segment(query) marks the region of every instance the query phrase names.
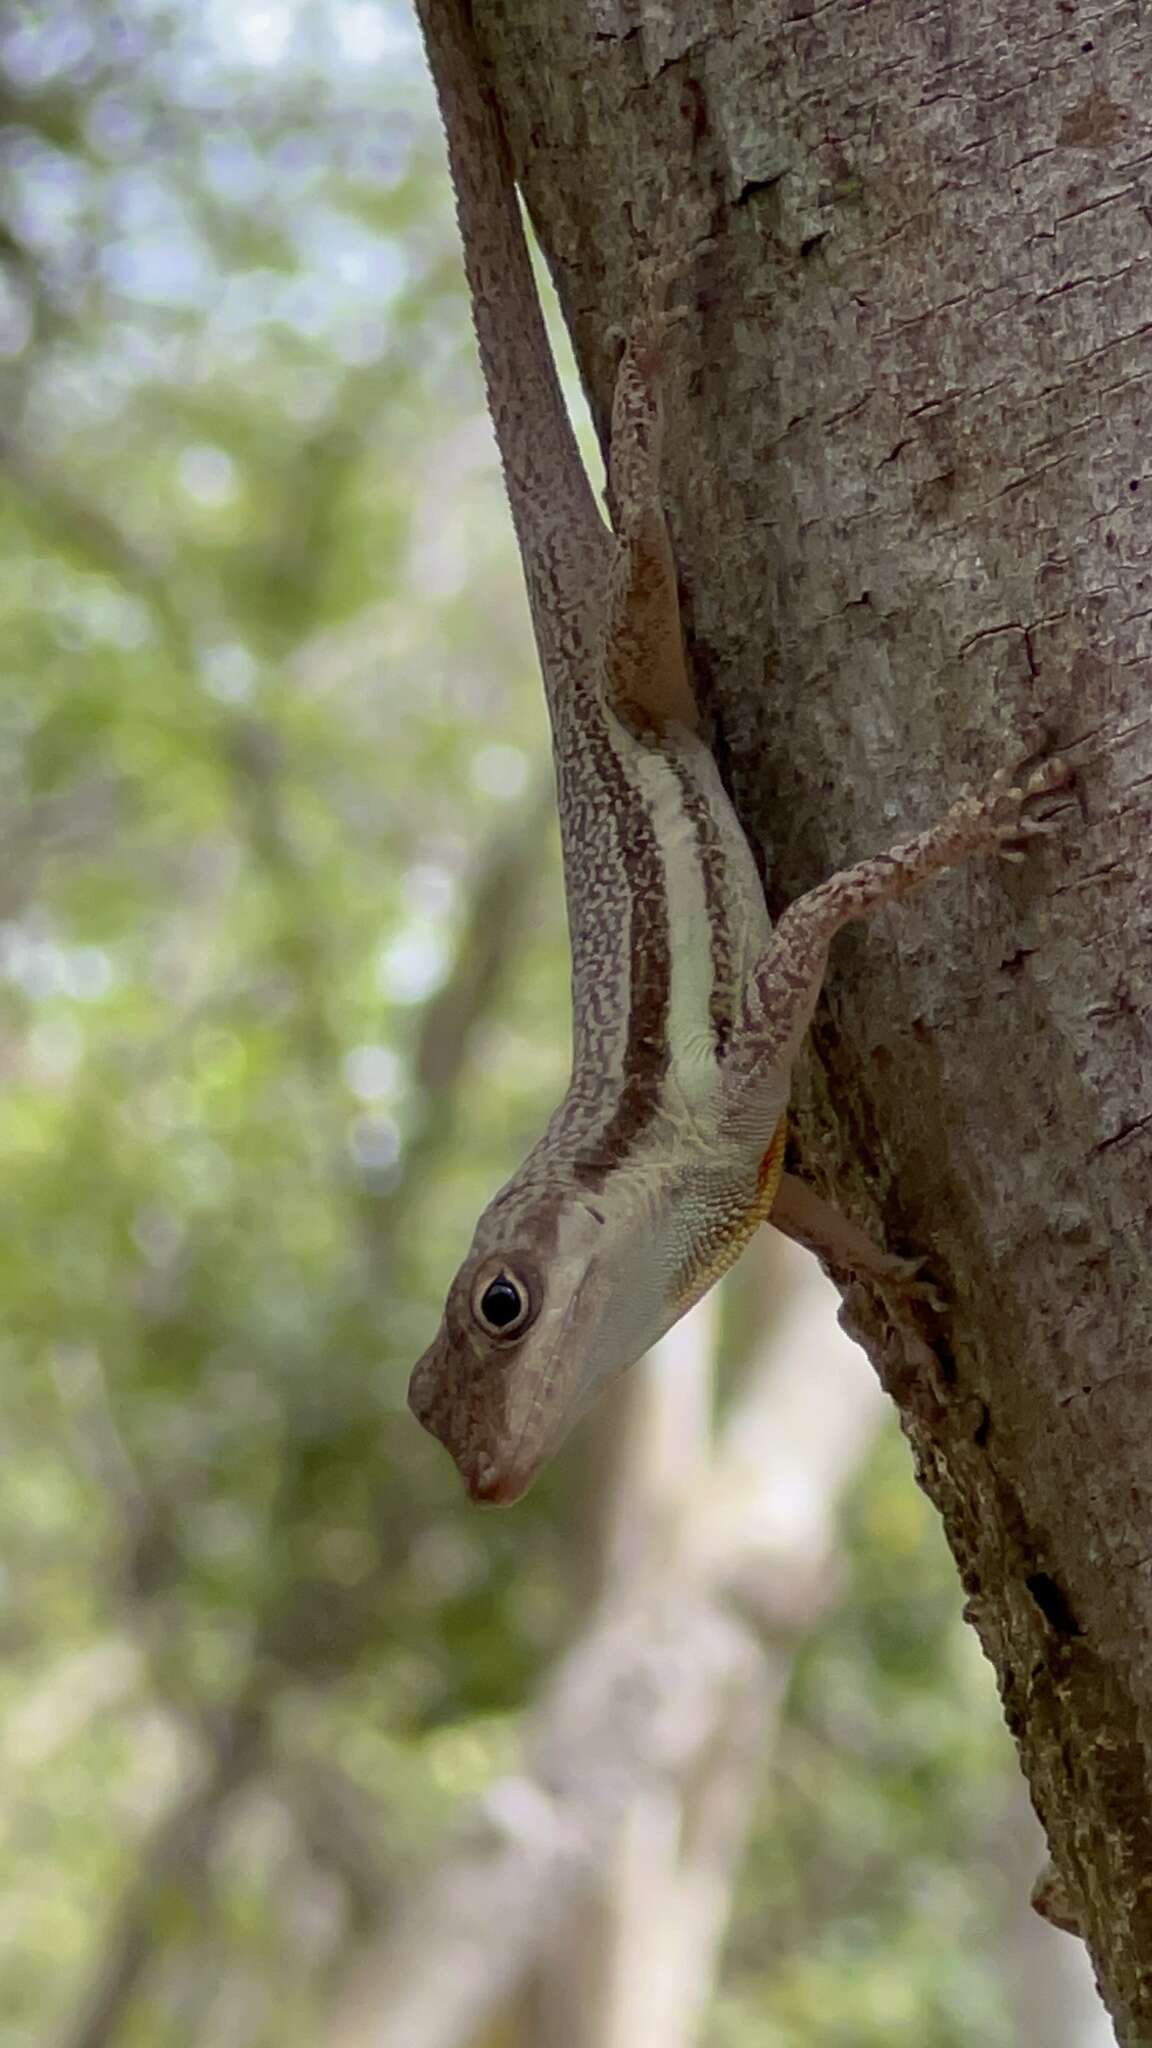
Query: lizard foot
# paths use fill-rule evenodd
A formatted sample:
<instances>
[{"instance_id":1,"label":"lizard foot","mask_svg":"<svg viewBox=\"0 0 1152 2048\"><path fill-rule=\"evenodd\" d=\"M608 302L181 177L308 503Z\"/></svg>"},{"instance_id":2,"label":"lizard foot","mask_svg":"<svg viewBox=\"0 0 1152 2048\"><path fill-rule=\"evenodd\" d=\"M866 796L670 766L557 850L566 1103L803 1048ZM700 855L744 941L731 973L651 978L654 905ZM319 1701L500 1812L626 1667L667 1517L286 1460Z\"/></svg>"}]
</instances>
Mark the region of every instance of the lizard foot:
<instances>
[{"instance_id":1,"label":"lizard foot","mask_svg":"<svg viewBox=\"0 0 1152 2048\"><path fill-rule=\"evenodd\" d=\"M919 1257L904 1257L887 1252L872 1239L867 1232L828 1203L810 1185L787 1172L782 1176L771 1213L773 1225L815 1254L830 1269L849 1272L900 1303L919 1302L939 1313L948 1306L932 1281L924 1273L924 1260Z\"/></svg>"},{"instance_id":2,"label":"lizard foot","mask_svg":"<svg viewBox=\"0 0 1152 2048\"><path fill-rule=\"evenodd\" d=\"M1072 783L1074 772L1064 757L1054 753L1024 761L1012 770L1001 770L992 780L983 797L975 801L986 827L991 845L1002 858L1017 861L1024 859L1029 845L1038 838L1053 835L1063 829L1063 798Z\"/></svg>"},{"instance_id":3,"label":"lizard foot","mask_svg":"<svg viewBox=\"0 0 1152 2048\"><path fill-rule=\"evenodd\" d=\"M871 1273L881 1291L889 1291L902 1302L922 1304L936 1314L944 1314L948 1307L947 1299L933 1280L923 1271L925 1260L918 1258L891 1258L886 1259L884 1268L873 1266Z\"/></svg>"}]
</instances>

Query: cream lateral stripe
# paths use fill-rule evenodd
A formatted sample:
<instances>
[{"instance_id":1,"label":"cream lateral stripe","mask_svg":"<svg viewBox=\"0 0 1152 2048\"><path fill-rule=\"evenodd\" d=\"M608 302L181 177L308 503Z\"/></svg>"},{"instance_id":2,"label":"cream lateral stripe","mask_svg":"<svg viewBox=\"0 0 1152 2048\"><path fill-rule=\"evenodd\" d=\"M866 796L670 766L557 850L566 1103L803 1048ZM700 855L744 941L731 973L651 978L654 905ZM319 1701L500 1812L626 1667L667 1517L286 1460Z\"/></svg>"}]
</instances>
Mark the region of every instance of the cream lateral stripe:
<instances>
[{"instance_id":1,"label":"cream lateral stripe","mask_svg":"<svg viewBox=\"0 0 1152 2048\"><path fill-rule=\"evenodd\" d=\"M709 914L708 893L701 861L700 835L682 778L667 755L655 748L635 750L630 773L640 803L651 819L660 854L669 954L666 1030L669 1073L687 1093L710 1092L719 1082L719 1069L712 1010L715 981L714 940L718 934Z\"/></svg>"}]
</instances>

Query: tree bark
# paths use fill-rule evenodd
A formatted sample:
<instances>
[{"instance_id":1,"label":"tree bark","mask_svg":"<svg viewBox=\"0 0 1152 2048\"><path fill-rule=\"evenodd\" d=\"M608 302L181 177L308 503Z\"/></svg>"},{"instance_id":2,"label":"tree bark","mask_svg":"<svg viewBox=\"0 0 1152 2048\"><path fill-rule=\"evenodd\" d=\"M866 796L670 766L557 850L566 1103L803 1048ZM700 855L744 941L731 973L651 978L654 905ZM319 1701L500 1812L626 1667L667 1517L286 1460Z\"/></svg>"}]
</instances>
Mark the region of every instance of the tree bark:
<instances>
[{"instance_id":1,"label":"tree bark","mask_svg":"<svg viewBox=\"0 0 1152 2048\"><path fill-rule=\"evenodd\" d=\"M764 863L774 909L843 863L931 822L957 790L1024 752L1043 725L1078 769L1077 802L1065 833L1016 867L979 864L839 941L799 1095L804 1167L898 1250L927 1254L945 1304L922 1322L939 1368L931 1388L872 1302L856 1303L858 1325L901 1409L923 1482L938 1504L1034 1795L1125 2046L1152 2042L1152 1430L1148 1429L1152 1295L1147 1244L1152 1068L1147 1056L1152 951L1149 494L1145 425L1152 344L1152 115L1148 35L1135 4L1022 9L1011 0L971 0L952 8L752 0L740 10L694 0L476 0L477 26L600 427L644 254L684 263L671 296L688 313L667 337L668 499L694 674L721 766Z\"/></svg>"}]
</instances>

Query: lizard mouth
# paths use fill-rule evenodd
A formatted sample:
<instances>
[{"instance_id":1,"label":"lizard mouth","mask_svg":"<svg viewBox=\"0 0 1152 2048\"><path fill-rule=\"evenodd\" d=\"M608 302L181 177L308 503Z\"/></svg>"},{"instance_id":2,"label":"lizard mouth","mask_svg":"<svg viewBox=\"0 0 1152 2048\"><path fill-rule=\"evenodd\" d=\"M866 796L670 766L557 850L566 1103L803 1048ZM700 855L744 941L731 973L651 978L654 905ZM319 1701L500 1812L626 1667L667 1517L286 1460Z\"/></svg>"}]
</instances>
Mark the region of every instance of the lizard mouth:
<instances>
[{"instance_id":1,"label":"lizard mouth","mask_svg":"<svg viewBox=\"0 0 1152 2048\"><path fill-rule=\"evenodd\" d=\"M546 1459L542 1456L532 1460L501 1464L482 1458L462 1473L468 1496L474 1503L484 1506L511 1506L526 1494Z\"/></svg>"},{"instance_id":2,"label":"lizard mouth","mask_svg":"<svg viewBox=\"0 0 1152 2048\"><path fill-rule=\"evenodd\" d=\"M517 1427L508 1431L506 1414L485 1415L479 1429L475 1413L444 1392L443 1365L437 1354L416 1368L409 1387L409 1405L419 1422L444 1446L456 1464L470 1499L481 1505L510 1505L522 1497L566 1433L569 1419L556 1381L536 1391Z\"/></svg>"},{"instance_id":3,"label":"lizard mouth","mask_svg":"<svg viewBox=\"0 0 1152 2048\"><path fill-rule=\"evenodd\" d=\"M596 1382L587 1380L585 1369L587 1337L581 1334L597 1311L602 1282L594 1272L586 1275L566 1308L552 1346L549 1368L534 1375L526 1399L522 1396L517 1419L498 1441L482 1441L463 1455L449 1443L470 1498L478 1504L508 1507L523 1497L593 1400Z\"/></svg>"},{"instance_id":4,"label":"lizard mouth","mask_svg":"<svg viewBox=\"0 0 1152 2048\"><path fill-rule=\"evenodd\" d=\"M589 1367L603 1313L607 1280L593 1260L549 1331L530 1330L528 1352L492 1358L490 1346L474 1352L442 1326L435 1343L414 1368L408 1388L409 1405L420 1424L444 1446L456 1465L470 1499L477 1504L507 1507L523 1497L595 1396L601 1376Z\"/></svg>"},{"instance_id":5,"label":"lizard mouth","mask_svg":"<svg viewBox=\"0 0 1152 2048\"><path fill-rule=\"evenodd\" d=\"M500 1443L482 1442L463 1455L449 1444L471 1501L481 1505L510 1506L522 1498L559 1447L578 1415L563 1400L562 1387L555 1382L538 1392L515 1435Z\"/></svg>"}]
</instances>

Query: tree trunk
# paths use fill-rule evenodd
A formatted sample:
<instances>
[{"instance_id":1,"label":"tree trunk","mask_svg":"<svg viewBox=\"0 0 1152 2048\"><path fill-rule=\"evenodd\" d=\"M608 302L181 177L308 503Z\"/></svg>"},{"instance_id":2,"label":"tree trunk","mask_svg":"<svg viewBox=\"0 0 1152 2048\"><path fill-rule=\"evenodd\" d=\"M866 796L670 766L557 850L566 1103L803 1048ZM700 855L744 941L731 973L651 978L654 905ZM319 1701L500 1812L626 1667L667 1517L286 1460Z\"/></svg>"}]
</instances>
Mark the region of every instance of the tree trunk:
<instances>
[{"instance_id":1,"label":"tree trunk","mask_svg":"<svg viewBox=\"0 0 1152 2048\"><path fill-rule=\"evenodd\" d=\"M1138 7L1023 9L1009 0L924 9L756 0L739 9L632 0L477 0L477 25L600 426L643 254L684 261L671 298L687 312L667 338L667 493L696 682L723 771L764 860L774 909L846 861L931 822L958 790L1025 752L1043 724L1079 771L1070 824L1019 867L981 863L840 940L799 1093L804 1166L898 1250L926 1253L945 1305L922 1321L939 1369L931 1388L872 1303L856 1303L858 1325L902 1410L924 1483L937 1503L1040 1810L1126 2048L1152 2041L1152 1520L1152 1432L1146 1425L1152 1309L1147 1242L1152 1070L1149 1060L1152 739L1147 660L1152 628L1145 410L1152 339L1152 92Z\"/></svg>"}]
</instances>

